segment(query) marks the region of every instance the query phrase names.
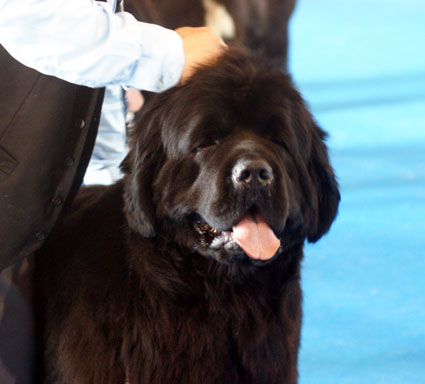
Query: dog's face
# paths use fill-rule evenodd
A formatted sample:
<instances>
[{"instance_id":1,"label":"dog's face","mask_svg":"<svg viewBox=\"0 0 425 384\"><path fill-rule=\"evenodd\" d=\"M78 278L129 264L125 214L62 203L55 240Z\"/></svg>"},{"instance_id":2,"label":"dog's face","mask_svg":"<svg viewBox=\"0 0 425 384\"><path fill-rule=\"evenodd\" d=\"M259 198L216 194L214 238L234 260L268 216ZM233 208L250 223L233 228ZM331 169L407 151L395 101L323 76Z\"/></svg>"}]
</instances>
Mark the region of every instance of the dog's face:
<instances>
[{"instance_id":1,"label":"dog's face","mask_svg":"<svg viewBox=\"0 0 425 384\"><path fill-rule=\"evenodd\" d=\"M303 242L306 237L314 242L327 231L336 215L339 195L333 171L328 160L323 131L315 125L300 96L294 89L288 77L276 71L263 70L241 52L232 52L223 57L215 66L200 69L186 85L175 88L155 97L145 110L130 140L131 151L123 167L126 173L126 213L131 227L146 238L160 232L171 233L176 242L185 247L225 264L241 263L257 265L269 262L290 246Z\"/></svg>"}]
</instances>

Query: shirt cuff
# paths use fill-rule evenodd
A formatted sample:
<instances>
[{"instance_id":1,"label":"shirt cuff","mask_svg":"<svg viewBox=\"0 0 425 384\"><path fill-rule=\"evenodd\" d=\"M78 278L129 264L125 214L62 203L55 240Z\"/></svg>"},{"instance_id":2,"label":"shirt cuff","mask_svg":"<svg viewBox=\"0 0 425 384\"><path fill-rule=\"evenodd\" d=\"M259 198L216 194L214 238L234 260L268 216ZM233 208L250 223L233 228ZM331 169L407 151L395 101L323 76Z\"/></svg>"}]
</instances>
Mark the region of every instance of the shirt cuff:
<instances>
[{"instance_id":1,"label":"shirt cuff","mask_svg":"<svg viewBox=\"0 0 425 384\"><path fill-rule=\"evenodd\" d=\"M177 84L180 81L185 60L183 45L183 40L177 32L162 27L157 25L146 23L139 23L140 28L141 46L141 56L136 64L128 87L141 89L154 92L161 92L166 90Z\"/></svg>"}]
</instances>

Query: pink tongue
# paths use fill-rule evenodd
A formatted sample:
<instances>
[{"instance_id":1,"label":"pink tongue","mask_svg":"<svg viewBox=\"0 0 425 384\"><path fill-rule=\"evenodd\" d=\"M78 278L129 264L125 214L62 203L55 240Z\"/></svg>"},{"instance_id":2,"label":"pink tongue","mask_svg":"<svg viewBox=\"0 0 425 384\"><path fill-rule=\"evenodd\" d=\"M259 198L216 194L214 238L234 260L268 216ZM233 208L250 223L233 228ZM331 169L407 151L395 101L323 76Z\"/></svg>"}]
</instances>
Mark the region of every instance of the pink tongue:
<instances>
[{"instance_id":1,"label":"pink tongue","mask_svg":"<svg viewBox=\"0 0 425 384\"><path fill-rule=\"evenodd\" d=\"M247 255L253 259L262 260L266 260L270 259L274 256L280 245L280 240L277 238L272 230L264 220L263 215L259 212L254 213L256 214L247 213L237 225L233 227L233 237L236 242L244 251Z\"/></svg>"}]
</instances>

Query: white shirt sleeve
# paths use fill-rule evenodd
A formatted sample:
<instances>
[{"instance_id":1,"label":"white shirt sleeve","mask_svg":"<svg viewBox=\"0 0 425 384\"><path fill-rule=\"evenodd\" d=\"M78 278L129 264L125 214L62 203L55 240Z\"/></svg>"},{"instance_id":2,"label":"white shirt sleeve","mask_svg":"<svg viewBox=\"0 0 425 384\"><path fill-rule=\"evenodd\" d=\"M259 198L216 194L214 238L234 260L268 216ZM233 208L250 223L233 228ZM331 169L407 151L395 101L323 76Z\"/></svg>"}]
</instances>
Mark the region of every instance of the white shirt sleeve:
<instances>
[{"instance_id":1,"label":"white shirt sleeve","mask_svg":"<svg viewBox=\"0 0 425 384\"><path fill-rule=\"evenodd\" d=\"M176 32L151 24L138 22L132 15L124 12L114 14L111 4L89 0L0 0L0 43L18 61L43 73L55 76L70 82L91 87L99 87L116 84L123 86L157 92L167 89L179 81L184 63L184 56L182 39Z\"/></svg>"}]
</instances>

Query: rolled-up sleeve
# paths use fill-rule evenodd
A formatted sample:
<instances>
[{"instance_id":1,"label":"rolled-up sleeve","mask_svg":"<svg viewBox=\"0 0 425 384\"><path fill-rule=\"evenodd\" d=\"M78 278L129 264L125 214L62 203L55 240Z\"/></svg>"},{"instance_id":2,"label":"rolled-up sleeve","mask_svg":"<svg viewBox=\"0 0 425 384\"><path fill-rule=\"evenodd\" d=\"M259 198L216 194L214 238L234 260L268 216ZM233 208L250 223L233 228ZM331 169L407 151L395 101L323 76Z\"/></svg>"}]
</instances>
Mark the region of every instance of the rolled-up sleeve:
<instances>
[{"instance_id":1,"label":"rolled-up sleeve","mask_svg":"<svg viewBox=\"0 0 425 384\"><path fill-rule=\"evenodd\" d=\"M131 14L123 12L114 14L111 4L90 0L0 0L0 42L9 53L22 63L43 73L55 76L70 82L91 87L99 87L116 84L123 86L157 92L167 89L176 84L180 79L184 63L183 41L176 32L151 24L138 22Z\"/></svg>"}]
</instances>

